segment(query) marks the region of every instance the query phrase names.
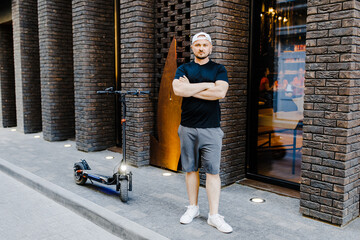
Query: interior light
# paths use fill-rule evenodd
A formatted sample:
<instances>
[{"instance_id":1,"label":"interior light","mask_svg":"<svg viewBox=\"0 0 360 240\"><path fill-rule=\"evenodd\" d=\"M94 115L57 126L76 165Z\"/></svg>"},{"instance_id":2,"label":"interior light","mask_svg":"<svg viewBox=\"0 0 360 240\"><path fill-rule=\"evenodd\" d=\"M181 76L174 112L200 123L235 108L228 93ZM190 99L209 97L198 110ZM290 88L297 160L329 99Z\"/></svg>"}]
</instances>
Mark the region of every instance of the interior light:
<instances>
[{"instance_id":1,"label":"interior light","mask_svg":"<svg viewBox=\"0 0 360 240\"><path fill-rule=\"evenodd\" d=\"M263 14L261 12L260 17L263 17Z\"/></svg>"},{"instance_id":2,"label":"interior light","mask_svg":"<svg viewBox=\"0 0 360 240\"><path fill-rule=\"evenodd\" d=\"M109 159L114 159L114 157L112 156L106 156L105 159L111 160Z\"/></svg>"},{"instance_id":3,"label":"interior light","mask_svg":"<svg viewBox=\"0 0 360 240\"><path fill-rule=\"evenodd\" d=\"M173 174L169 173L164 173L161 175L168 177L166 176L171 176Z\"/></svg>"},{"instance_id":4,"label":"interior light","mask_svg":"<svg viewBox=\"0 0 360 240\"><path fill-rule=\"evenodd\" d=\"M251 198L250 201L256 203L264 203L265 201L265 199L260 198L256 197L255 198Z\"/></svg>"},{"instance_id":5,"label":"interior light","mask_svg":"<svg viewBox=\"0 0 360 240\"><path fill-rule=\"evenodd\" d=\"M69 148L67 147L71 147L71 144L65 144L64 147Z\"/></svg>"},{"instance_id":6,"label":"interior light","mask_svg":"<svg viewBox=\"0 0 360 240\"><path fill-rule=\"evenodd\" d=\"M284 16L283 22L287 22L289 20L285 17Z\"/></svg>"},{"instance_id":7,"label":"interior light","mask_svg":"<svg viewBox=\"0 0 360 240\"><path fill-rule=\"evenodd\" d=\"M281 22L282 18L281 15L280 17L279 15L278 20L280 20Z\"/></svg>"}]
</instances>

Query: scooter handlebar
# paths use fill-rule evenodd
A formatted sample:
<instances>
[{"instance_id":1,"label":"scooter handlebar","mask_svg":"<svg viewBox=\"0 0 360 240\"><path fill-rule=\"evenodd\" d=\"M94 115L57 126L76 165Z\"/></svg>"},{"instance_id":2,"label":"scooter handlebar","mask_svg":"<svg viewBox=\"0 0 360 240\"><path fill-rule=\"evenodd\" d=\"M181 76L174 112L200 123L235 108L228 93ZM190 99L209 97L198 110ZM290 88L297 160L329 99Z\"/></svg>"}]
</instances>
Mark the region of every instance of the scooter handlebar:
<instances>
[{"instance_id":1,"label":"scooter handlebar","mask_svg":"<svg viewBox=\"0 0 360 240\"><path fill-rule=\"evenodd\" d=\"M105 94L114 93L115 92L113 87L109 87L103 90L97 91L98 94Z\"/></svg>"},{"instance_id":2,"label":"scooter handlebar","mask_svg":"<svg viewBox=\"0 0 360 240\"><path fill-rule=\"evenodd\" d=\"M102 91L98 91L95 93L100 94L105 94L112 93L112 92L104 90Z\"/></svg>"},{"instance_id":3,"label":"scooter handlebar","mask_svg":"<svg viewBox=\"0 0 360 240\"><path fill-rule=\"evenodd\" d=\"M150 94L150 91L141 91L137 89L138 90L122 91L114 91L113 87L109 87L111 88L107 88L104 90L97 91L98 94L112 94L129 95L141 95Z\"/></svg>"},{"instance_id":4,"label":"scooter handlebar","mask_svg":"<svg viewBox=\"0 0 360 240\"><path fill-rule=\"evenodd\" d=\"M126 91L125 95L126 94L137 95L143 95L148 94L151 92L149 91L143 91L137 90L133 90L131 91Z\"/></svg>"}]
</instances>

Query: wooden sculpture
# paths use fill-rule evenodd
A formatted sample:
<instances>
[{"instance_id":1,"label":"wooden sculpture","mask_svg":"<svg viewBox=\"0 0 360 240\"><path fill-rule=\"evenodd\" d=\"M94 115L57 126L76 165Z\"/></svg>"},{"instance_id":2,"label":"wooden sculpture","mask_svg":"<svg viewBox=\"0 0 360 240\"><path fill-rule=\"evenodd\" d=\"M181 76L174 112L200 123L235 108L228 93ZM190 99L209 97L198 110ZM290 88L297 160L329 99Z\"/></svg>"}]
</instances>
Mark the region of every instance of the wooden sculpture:
<instances>
[{"instance_id":1,"label":"wooden sculpture","mask_svg":"<svg viewBox=\"0 0 360 240\"><path fill-rule=\"evenodd\" d=\"M158 101L157 118L157 132L158 139L151 135L150 158L151 156L150 164L176 171L177 169L180 156L180 140L177 132L181 117L181 108L182 98L175 95L172 88L172 82L175 76L177 66L176 39L174 38L171 44L166 61L161 81Z\"/></svg>"}]
</instances>

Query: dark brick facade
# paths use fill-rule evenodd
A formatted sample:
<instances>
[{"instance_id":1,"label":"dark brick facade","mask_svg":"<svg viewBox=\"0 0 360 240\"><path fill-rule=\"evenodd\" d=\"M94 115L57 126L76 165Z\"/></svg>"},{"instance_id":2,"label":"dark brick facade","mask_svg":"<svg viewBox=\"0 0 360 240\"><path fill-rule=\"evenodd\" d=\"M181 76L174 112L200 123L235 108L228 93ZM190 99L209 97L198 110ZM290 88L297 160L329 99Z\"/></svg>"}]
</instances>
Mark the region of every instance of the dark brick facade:
<instances>
[{"instance_id":1,"label":"dark brick facade","mask_svg":"<svg viewBox=\"0 0 360 240\"><path fill-rule=\"evenodd\" d=\"M41 132L42 128L41 104L40 81L39 50L38 28L37 0L12 0L12 7L13 38L14 56L15 78L17 121L17 129L25 133Z\"/></svg>"},{"instance_id":2,"label":"dark brick facade","mask_svg":"<svg viewBox=\"0 0 360 240\"><path fill-rule=\"evenodd\" d=\"M225 1L191 0L191 34L193 35L200 31L204 31L210 34L212 38L214 47L211 57L214 61L225 65L228 73L230 87L225 100L221 101L222 115L222 121L221 126L225 134L224 134L221 168L221 173L222 185L227 185L233 183L238 180L244 178L245 174L246 119L247 93L248 56L249 32L249 19L250 13L249 7L250 1L245 0L241 1ZM202 181L204 180L204 176L202 176Z\"/></svg>"},{"instance_id":3,"label":"dark brick facade","mask_svg":"<svg viewBox=\"0 0 360 240\"><path fill-rule=\"evenodd\" d=\"M75 132L77 148L83 151L103 150L115 144L115 97L96 94L97 90L117 85L123 90L138 89L151 91L151 96L136 96L128 98L127 127L127 151L130 164L140 166L149 164L150 137L155 131L155 118L158 90L163 67L171 40L175 36L178 41L178 65L191 59L190 46L190 37L201 30L211 34L214 47L211 59L225 65L228 72L230 87L226 98L221 101L222 113L221 127L224 131L221 171L222 185L228 185L245 177L247 101L249 58L250 0L244 0L146 0L136 1L126 0L118 1L120 5L119 76L116 84L115 75L114 2L102 0L91 1L79 0L31 1L12 0L13 50L11 54L11 28L0 24L0 89L1 123L3 127L17 126L22 132L29 133L41 131L43 126L44 138L51 141L71 138ZM360 68L359 47L360 1L330 0L308 0L306 55L306 73L304 113L302 172L300 212L305 215L339 225L344 225L359 215L360 154ZM204 183L205 176L202 172L200 181ZM15 65L10 64L13 57ZM40 88L40 71L41 75L41 93ZM16 98L15 109L14 87Z\"/></svg>"},{"instance_id":4,"label":"dark brick facade","mask_svg":"<svg viewBox=\"0 0 360 240\"><path fill-rule=\"evenodd\" d=\"M13 49L12 26L8 24L6 25L2 24L0 27L0 109L0 126L5 127L12 127L16 126L16 114L15 91L14 65Z\"/></svg>"},{"instance_id":5,"label":"dark brick facade","mask_svg":"<svg viewBox=\"0 0 360 240\"><path fill-rule=\"evenodd\" d=\"M359 47L360 5L359 1L334 1L322 0L320 1L308 1L306 64L306 80L304 122L301 197L301 205L300 210L302 214L339 225L344 225L359 215L359 211L360 133L360 68Z\"/></svg>"},{"instance_id":6,"label":"dark brick facade","mask_svg":"<svg viewBox=\"0 0 360 240\"><path fill-rule=\"evenodd\" d=\"M154 52L155 40L154 1L150 0L137 1L125 0L121 1L120 10L121 32L120 36L121 42L121 89L126 90L134 89L149 90L152 92L151 97L147 96L131 97L128 99L127 126L127 155L130 163L139 166L149 164L150 154L149 155L150 145L150 134L153 134L154 118L154 100L151 98L154 96L155 60L155 50Z\"/></svg>"},{"instance_id":7,"label":"dark brick facade","mask_svg":"<svg viewBox=\"0 0 360 240\"><path fill-rule=\"evenodd\" d=\"M40 52L41 78L42 121L43 127L43 136L45 140L53 141L58 140L63 140L74 137L75 133L74 124L75 126L74 113L74 91L73 68L72 33L72 8L71 1L63 0L50 1L42 0L38 0L39 43Z\"/></svg>"},{"instance_id":8,"label":"dark brick facade","mask_svg":"<svg viewBox=\"0 0 360 240\"><path fill-rule=\"evenodd\" d=\"M75 124L77 149L84 151L90 151L103 150L111 146L115 145L115 101L114 96L109 96L96 94L96 91L115 85L114 74L114 61L115 57L114 44L114 9L113 2L104 0L100 1L72 0L73 42L74 76L75 102Z\"/></svg>"}]
</instances>

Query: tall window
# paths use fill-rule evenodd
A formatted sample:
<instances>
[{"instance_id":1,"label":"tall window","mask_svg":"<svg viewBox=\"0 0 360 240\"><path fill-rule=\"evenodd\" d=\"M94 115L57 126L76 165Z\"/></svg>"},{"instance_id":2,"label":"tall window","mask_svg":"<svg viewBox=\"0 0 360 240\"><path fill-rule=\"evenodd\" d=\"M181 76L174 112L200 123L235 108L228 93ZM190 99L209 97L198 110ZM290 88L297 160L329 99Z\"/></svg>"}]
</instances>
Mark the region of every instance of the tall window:
<instances>
[{"instance_id":1,"label":"tall window","mask_svg":"<svg viewBox=\"0 0 360 240\"><path fill-rule=\"evenodd\" d=\"M252 101L256 101L257 117L257 130L256 151L255 161L252 165L251 171L259 175L294 182L300 182L300 173L302 138L303 108L304 96L305 54L306 16L306 0L281 0L273 1L263 0L256 1L253 15L254 23L252 35L253 42L252 59L252 73L251 78L254 96Z\"/></svg>"}]
</instances>

